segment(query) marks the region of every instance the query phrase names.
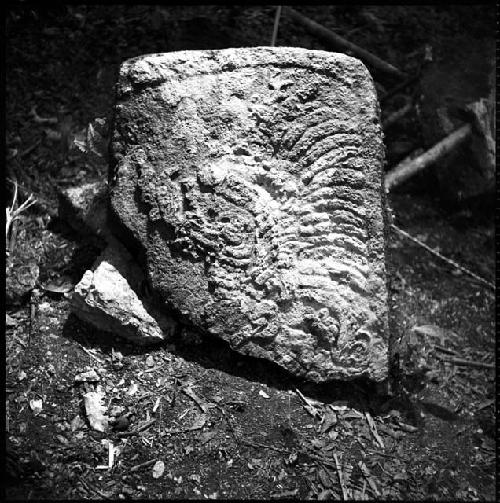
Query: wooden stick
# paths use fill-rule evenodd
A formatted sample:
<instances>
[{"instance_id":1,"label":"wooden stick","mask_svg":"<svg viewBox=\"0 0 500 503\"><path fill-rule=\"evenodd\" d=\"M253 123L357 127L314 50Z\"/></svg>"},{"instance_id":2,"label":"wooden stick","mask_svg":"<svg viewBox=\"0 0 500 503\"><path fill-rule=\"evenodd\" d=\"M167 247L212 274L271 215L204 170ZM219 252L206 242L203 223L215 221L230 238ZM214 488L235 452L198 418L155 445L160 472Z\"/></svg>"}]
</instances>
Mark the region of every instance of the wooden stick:
<instances>
[{"instance_id":1,"label":"wooden stick","mask_svg":"<svg viewBox=\"0 0 500 503\"><path fill-rule=\"evenodd\" d=\"M95 355L89 350L82 345L80 344L81 349L86 353L92 358L99 362L99 363L104 364L105 362L105 361Z\"/></svg>"},{"instance_id":2,"label":"wooden stick","mask_svg":"<svg viewBox=\"0 0 500 503\"><path fill-rule=\"evenodd\" d=\"M139 433L147 429L153 424L155 423L155 419L151 420L146 422L135 429L131 431L127 432L119 432L118 431L117 436L121 438L135 436L139 435Z\"/></svg>"},{"instance_id":3,"label":"wooden stick","mask_svg":"<svg viewBox=\"0 0 500 503\"><path fill-rule=\"evenodd\" d=\"M313 417L316 418L321 419L321 414L320 412L310 400L309 400L296 388L295 390L297 394L301 399L304 403L304 407L309 414Z\"/></svg>"},{"instance_id":4,"label":"wooden stick","mask_svg":"<svg viewBox=\"0 0 500 503\"><path fill-rule=\"evenodd\" d=\"M403 107L392 114L384 120L382 125L384 130L386 130L397 122L411 111L412 107L412 103L410 102Z\"/></svg>"},{"instance_id":5,"label":"wooden stick","mask_svg":"<svg viewBox=\"0 0 500 503\"><path fill-rule=\"evenodd\" d=\"M277 6L275 17L274 24L273 32L270 46L274 47L276 43L277 36L282 8L281 4L280 6Z\"/></svg>"},{"instance_id":6,"label":"wooden stick","mask_svg":"<svg viewBox=\"0 0 500 503\"><path fill-rule=\"evenodd\" d=\"M445 362L451 363L458 366L463 366L480 368L487 369L495 369L495 364L491 364L483 362L463 359L464 358L446 358L439 355L436 355L438 359L439 359Z\"/></svg>"},{"instance_id":7,"label":"wooden stick","mask_svg":"<svg viewBox=\"0 0 500 503\"><path fill-rule=\"evenodd\" d=\"M352 43L316 22L298 12L290 7L286 7L286 11L292 19L305 27L308 31L336 47L345 51L348 51L375 69L388 75L402 79L406 77L406 74L390 64L362 48Z\"/></svg>"},{"instance_id":8,"label":"wooden stick","mask_svg":"<svg viewBox=\"0 0 500 503\"><path fill-rule=\"evenodd\" d=\"M344 501L348 500L348 492L344 482L344 477L340 463L337 454L334 454L334 458L339 480L340 483Z\"/></svg>"},{"instance_id":9,"label":"wooden stick","mask_svg":"<svg viewBox=\"0 0 500 503\"><path fill-rule=\"evenodd\" d=\"M156 463L156 459L154 459L136 465L130 468L129 472L135 472L141 469L146 467L151 466Z\"/></svg>"},{"instance_id":10,"label":"wooden stick","mask_svg":"<svg viewBox=\"0 0 500 503\"><path fill-rule=\"evenodd\" d=\"M203 413L207 413L208 411L208 407L206 403L202 402L202 401L194 392L190 386L186 386L188 387L183 387L181 388L181 392L183 393L194 401L196 405L200 408Z\"/></svg>"},{"instance_id":11,"label":"wooden stick","mask_svg":"<svg viewBox=\"0 0 500 503\"><path fill-rule=\"evenodd\" d=\"M28 155L33 151L41 144L41 140L39 139L30 146L28 147L19 154L19 157L22 158Z\"/></svg>"},{"instance_id":12,"label":"wooden stick","mask_svg":"<svg viewBox=\"0 0 500 503\"><path fill-rule=\"evenodd\" d=\"M405 237L425 249L432 254L437 257L451 265L459 270L475 279L481 283L495 291L496 288L494 284L477 275L471 271L460 265L454 261L442 255L424 243L409 234L394 224L391 224L391 228L392 228Z\"/></svg>"},{"instance_id":13,"label":"wooden stick","mask_svg":"<svg viewBox=\"0 0 500 503\"><path fill-rule=\"evenodd\" d=\"M457 355L456 351L443 347L438 345L434 345L434 348L438 351L448 354L453 355Z\"/></svg>"},{"instance_id":14,"label":"wooden stick","mask_svg":"<svg viewBox=\"0 0 500 503\"><path fill-rule=\"evenodd\" d=\"M394 168L386 174L384 183L386 192L388 192L394 187L400 184L418 172L428 167L456 148L462 143L470 137L471 133L471 128L470 124L466 124L453 132L430 149L421 155L413 159L406 158Z\"/></svg>"}]
</instances>

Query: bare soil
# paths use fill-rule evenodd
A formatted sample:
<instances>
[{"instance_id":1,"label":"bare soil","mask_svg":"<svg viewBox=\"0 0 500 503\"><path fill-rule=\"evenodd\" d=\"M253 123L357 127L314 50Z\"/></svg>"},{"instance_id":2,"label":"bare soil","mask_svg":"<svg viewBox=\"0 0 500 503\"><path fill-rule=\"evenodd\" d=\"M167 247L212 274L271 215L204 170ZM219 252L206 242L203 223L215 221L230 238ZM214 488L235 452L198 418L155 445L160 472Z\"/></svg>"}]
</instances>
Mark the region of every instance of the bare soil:
<instances>
[{"instance_id":1,"label":"bare soil","mask_svg":"<svg viewBox=\"0 0 500 503\"><path fill-rule=\"evenodd\" d=\"M6 106L7 176L18 180L24 198L32 191L39 202L20 220L16 243L7 265L14 278L26 275L26 265L35 262L40 269L36 285L6 306L6 439L4 489L8 500L187 498L228 499L372 499L495 500L495 372L493 368L495 343L494 295L489 289L394 232L388 236L391 305L394 318L393 353L403 364L392 368L391 393L368 382L334 383L320 386L298 380L270 363L237 355L219 340L181 340L141 350L83 323L70 314L67 295L104 246L96 239L79 236L57 214L57 189L106 178L107 162L68 149L72 137L94 119L111 115L118 65L125 59L145 53L269 44L275 10L264 6L200 6L157 8L150 6L61 6L48 8L21 4L7 10ZM418 7L295 7L299 10L411 74L418 70L424 46L465 30L477 38L494 13L488 6ZM491 209L480 200L454 207L444 206L436 193L427 188L424 174L388 198L398 226L489 281L494 281L494 224ZM92 430L86 418L82 395L99 384L105 393L109 412L114 409L117 421L107 434ZM390 164L408 144L423 136L415 119L411 117L385 136ZM415 359L405 360L404 345L412 327L432 325L443 340L422 345L417 356L427 362L424 370ZM277 44L330 49L287 19L282 18ZM98 371L100 383L75 384L74 376L91 369ZM398 108L398 96L381 105L384 117ZM453 355L480 366L464 366L443 361ZM379 81L381 95L397 83ZM31 112L33 105L39 117L58 119L40 124ZM6 180L7 201L12 197L12 184ZM109 467L109 451L114 450L114 463Z\"/></svg>"}]
</instances>

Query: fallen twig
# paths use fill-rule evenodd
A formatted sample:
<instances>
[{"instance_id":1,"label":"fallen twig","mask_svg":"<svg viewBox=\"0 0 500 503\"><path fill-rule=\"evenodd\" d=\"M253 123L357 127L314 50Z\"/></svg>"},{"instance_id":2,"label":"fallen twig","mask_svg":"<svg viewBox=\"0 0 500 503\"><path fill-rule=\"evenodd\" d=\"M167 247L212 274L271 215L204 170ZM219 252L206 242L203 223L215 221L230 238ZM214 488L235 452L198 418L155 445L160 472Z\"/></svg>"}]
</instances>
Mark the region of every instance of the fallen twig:
<instances>
[{"instance_id":1,"label":"fallen twig","mask_svg":"<svg viewBox=\"0 0 500 503\"><path fill-rule=\"evenodd\" d=\"M373 449L369 449L369 452L372 454L376 455L380 455L380 456L392 459L399 459L399 457L391 454L389 454L379 451ZM368 453L368 450L367 451Z\"/></svg>"},{"instance_id":2,"label":"fallen twig","mask_svg":"<svg viewBox=\"0 0 500 503\"><path fill-rule=\"evenodd\" d=\"M413 106L411 102L408 102L405 106L400 109L396 111L384 120L382 125L384 130L388 129L395 124L410 112Z\"/></svg>"},{"instance_id":3,"label":"fallen twig","mask_svg":"<svg viewBox=\"0 0 500 503\"><path fill-rule=\"evenodd\" d=\"M39 300L39 292L36 288L31 291L30 298L29 324L28 333L28 341L27 346L30 346L32 336L35 331L36 323L36 314L38 306Z\"/></svg>"},{"instance_id":4,"label":"fallen twig","mask_svg":"<svg viewBox=\"0 0 500 503\"><path fill-rule=\"evenodd\" d=\"M374 55L368 51L352 43L316 22L287 6L286 11L292 19L298 22L306 28L310 32L326 41L334 46L349 52L371 66L373 68L393 77L401 78L405 78L406 74L401 71L389 63Z\"/></svg>"},{"instance_id":5,"label":"fallen twig","mask_svg":"<svg viewBox=\"0 0 500 503\"><path fill-rule=\"evenodd\" d=\"M392 228L405 237L428 251L435 256L446 262L459 270L475 279L479 282L490 288L495 292L495 285L462 266L450 259L444 256L416 238L412 236L394 224L391 224L391 228Z\"/></svg>"},{"instance_id":6,"label":"fallen twig","mask_svg":"<svg viewBox=\"0 0 500 503\"><path fill-rule=\"evenodd\" d=\"M463 366L480 368L487 369L494 369L496 368L495 364L492 364L484 362L471 360L467 360L462 358L448 358L438 355L435 356L439 359L445 362L451 363L458 366Z\"/></svg>"},{"instance_id":7,"label":"fallen twig","mask_svg":"<svg viewBox=\"0 0 500 503\"><path fill-rule=\"evenodd\" d=\"M400 184L418 172L430 166L435 163L445 155L455 149L466 140L470 137L472 130L470 123L460 127L421 155L415 158L406 158L385 175L384 185L387 193L394 187Z\"/></svg>"},{"instance_id":8,"label":"fallen twig","mask_svg":"<svg viewBox=\"0 0 500 503\"><path fill-rule=\"evenodd\" d=\"M317 408L313 405L311 401L304 396L297 388L295 391L304 403L304 407L309 414L313 417L320 419L321 419L321 414Z\"/></svg>"},{"instance_id":9,"label":"fallen twig","mask_svg":"<svg viewBox=\"0 0 500 503\"><path fill-rule=\"evenodd\" d=\"M365 412L365 416L369 426L370 430L372 433L375 439L381 448L383 449L385 448L384 443L382 439L378 433L375 422L369 413L370 412Z\"/></svg>"},{"instance_id":10,"label":"fallen twig","mask_svg":"<svg viewBox=\"0 0 500 503\"><path fill-rule=\"evenodd\" d=\"M95 355L89 350L82 345L80 344L81 349L91 357L100 363L104 365L105 361Z\"/></svg>"},{"instance_id":11,"label":"fallen twig","mask_svg":"<svg viewBox=\"0 0 500 503\"><path fill-rule=\"evenodd\" d=\"M22 158L28 155L34 150L41 144L41 139L38 139L38 140L24 150L19 154L19 158Z\"/></svg>"},{"instance_id":12,"label":"fallen twig","mask_svg":"<svg viewBox=\"0 0 500 503\"><path fill-rule=\"evenodd\" d=\"M135 472L141 469L155 464L156 460L157 459L152 459L154 460L151 460L141 463L130 468L130 472Z\"/></svg>"},{"instance_id":13,"label":"fallen twig","mask_svg":"<svg viewBox=\"0 0 500 503\"><path fill-rule=\"evenodd\" d=\"M273 32L270 46L274 47L276 43L277 36L282 8L281 4L280 6L277 6L274 23Z\"/></svg>"},{"instance_id":14,"label":"fallen twig","mask_svg":"<svg viewBox=\"0 0 500 503\"><path fill-rule=\"evenodd\" d=\"M366 465L363 461L358 461L358 465L360 468L373 493L376 497L378 497L380 493L367 466Z\"/></svg>"},{"instance_id":15,"label":"fallen twig","mask_svg":"<svg viewBox=\"0 0 500 503\"><path fill-rule=\"evenodd\" d=\"M344 475L337 455L335 452L334 456L335 464L337 471L339 480L341 487L344 501L348 500L348 491L344 481Z\"/></svg>"},{"instance_id":16,"label":"fallen twig","mask_svg":"<svg viewBox=\"0 0 500 503\"><path fill-rule=\"evenodd\" d=\"M239 442L243 443L248 446L259 448L263 448L285 453L290 454L292 454L292 451L286 450L288 449L281 448L266 444L259 443L257 442L253 442L240 437L241 438L238 438Z\"/></svg>"},{"instance_id":17,"label":"fallen twig","mask_svg":"<svg viewBox=\"0 0 500 503\"><path fill-rule=\"evenodd\" d=\"M417 427L398 421L397 426L402 430L409 433L415 433L418 429Z\"/></svg>"},{"instance_id":18,"label":"fallen twig","mask_svg":"<svg viewBox=\"0 0 500 503\"><path fill-rule=\"evenodd\" d=\"M434 348L438 351L452 355L457 355L456 351L450 349L437 345L435 345Z\"/></svg>"},{"instance_id":19,"label":"fallen twig","mask_svg":"<svg viewBox=\"0 0 500 503\"><path fill-rule=\"evenodd\" d=\"M153 420L147 421L133 430L128 432L121 432L117 433L117 436L121 438L126 437L135 436L147 429L153 424L155 423L155 419L151 419Z\"/></svg>"},{"instance_id":20,"label":"fallen twig","mask_svg":"<svg viewBox=\"0 0 500 503\"><path fill-rule=\"evenodd\" d=\"M190 386L186 386L188 387L182 387L180 391L193 400L203 413L207 413L208 411L208 407L206 403L202 402L202 401L194 392Z\"/></svg>"}]
</instances>

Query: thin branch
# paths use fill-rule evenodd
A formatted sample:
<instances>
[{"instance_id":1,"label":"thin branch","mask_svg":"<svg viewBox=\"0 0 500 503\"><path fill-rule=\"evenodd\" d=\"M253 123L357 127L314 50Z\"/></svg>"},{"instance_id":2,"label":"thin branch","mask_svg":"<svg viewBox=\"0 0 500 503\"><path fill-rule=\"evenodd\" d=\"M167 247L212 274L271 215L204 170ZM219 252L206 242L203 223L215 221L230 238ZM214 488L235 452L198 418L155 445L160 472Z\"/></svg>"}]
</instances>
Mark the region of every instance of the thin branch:
<instances>
[{"instance_id":1,"label":"thin branch","mask_svg":"<svg viewBox=\"0 0 500 503\"><path fill-rule=\"evenodd\" d=\"M399 109L385 119L382 124L384 131L390 127L395 124L409 113L412 109L412 103L408 102L405 106Z\"/></svg>"},{"instance_id":2,"label":"thin branch","mask_svg":"<svg viewBox=\"0 0 500 503\"><path fill-rule=\"evenodd\" d=\"M344 476L338 457L336 453L334 455L335 464L338 474L339 481L340 483L344 501L348 500L348 491L344 481Z\"/></svg>"},{"instance_id":3,"label":"thin branch","mask_svg":"<svg viewBox=\"0 0 500 503\"><path fill-rule=\"evenodd\" d=\"M438 355L436 355L439 360L446 362L451 363L458 366L462 366L480 368L493 370L497 367L493 364L479 361L472 360L468 360L461 358L448 358Z\"/></svg>"},{"instance_id":4,"label":"thin branch","mask_svg":"<svg viewBox=\"0 0 500 503\"><path fill-rule=\"evenodd\" d=\"M388 192L394 187L400 184L418 172L430 166L447 154L458 147L462 143L470 137L472 129L470 124L466 124L453 132L435 145L430 149L421 155L415 158L406 158L394 168L386 174L384 182L386 192Z\"/></svg>"},{"instance_id":5,"label":"thin branch","mask_svg":"<svg viewBox=\"0 0 500 503\"><path fill-rule=\"evenodd\" d=\"M393 229L403 236L415 243L429 252L435 256L446 262L452 266L475 279L479 282L495 291L496 288L494 284L481 277L450 259L442 255L435 250L411 235L406 232L394 224L391 224L391 228Z\"/></svg>"},{"instance_id":6,"label":"thin branch","mask_svg":"<svg viewBox=\"0 0 500 503\"><path fill-rule=\"evenodd\" d=\"M352 43L316 22L287 6L286 11L293 20L301 24L310 32L334 46L351 53L375 69L388 75L402 79L407 75L389 63L374 55L368 51Z\"/></svg>"},{"instance_id":7,"label":"thin branch","mask_svg":"<svg viewBox=\"0 0 500 503\"><path fill-rule=\"evenodd\" d=\"M275 16L273 32L270 46L274 47L276 43L277 35L279 26L280 16L281 18L282 5L278 6L277 7Z\"/></svg>"}]
</instances>

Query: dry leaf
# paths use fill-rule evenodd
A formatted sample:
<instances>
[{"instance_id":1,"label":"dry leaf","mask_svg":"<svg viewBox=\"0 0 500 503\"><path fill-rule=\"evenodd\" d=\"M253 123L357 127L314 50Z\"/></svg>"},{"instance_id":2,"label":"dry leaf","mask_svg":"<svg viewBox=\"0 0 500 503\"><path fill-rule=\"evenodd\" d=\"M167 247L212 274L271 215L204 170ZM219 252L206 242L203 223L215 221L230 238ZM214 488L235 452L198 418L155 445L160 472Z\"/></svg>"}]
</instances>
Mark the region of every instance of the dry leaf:
<instances>
[{"instance_id":1,"label":"dry leaf","mask_svg":"<svg viewBox=\"0 0 500 503\"><path fill-rule=\"evenodd\" d=\"M323 487L327 488L331 488L333 487L333 483L331 478L326 469L322 467L320 467L318 471L318 476L319 480Z\"/></svg>"},{"instance_id":2,"label":"dry leaf","mask_svg":"<svg viewBox=\"0 0 500 503\"><path fill-rule=\"evenodd\" d=\"M71 430L73 432L77 430L82 428L85 424L85 423L82 418L78 415L76 415L72 420L70 424Z\"/></svg>"},{"instance_id":3,"label":"dry leaf","mask_svg":"<svg viewBox=\"0 0 500 503\"><path fill-rule=\"evenodd\" d=\"M331 410L327 410L324 416L323 421L321 425L321 433L325 433L337 424L337 415Z\"/></svg>"},{"instance_id":4,"label":"dry leaf","mask_svg":"<svg viewBox=\"0 0 500 503\"><path fill-rule=\"evenodd\" d=\"M7 313L6 314L6 326L9 327L13 327L17 326L18 323L17 320L12 317Z\"/></svg>"}]
</instances>

